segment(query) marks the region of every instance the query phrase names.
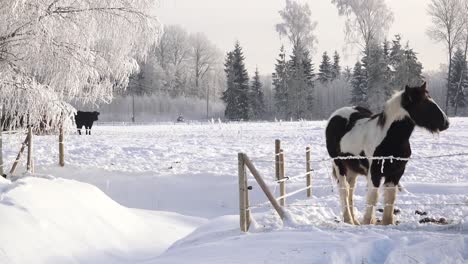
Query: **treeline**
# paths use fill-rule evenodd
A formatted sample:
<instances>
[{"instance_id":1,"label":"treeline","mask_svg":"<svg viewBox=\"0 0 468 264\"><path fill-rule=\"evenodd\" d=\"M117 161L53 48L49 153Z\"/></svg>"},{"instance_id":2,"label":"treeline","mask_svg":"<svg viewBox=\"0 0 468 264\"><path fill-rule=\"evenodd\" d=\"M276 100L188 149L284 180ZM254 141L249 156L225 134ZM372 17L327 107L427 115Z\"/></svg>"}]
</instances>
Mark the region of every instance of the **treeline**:
<instances>
[{"instance_id":1,"label":"treeline","mask_svg":"<svg viewBox=\"0 0 468 264\"><path fill-rule=\"evenodd\" d=\"M178 25L166 25L164 31L157 43L148 55L145 61L139 62L140 69L139 74L133 75L127 90L123 95L169 95L173 97L178 97L218 99L218 101L225 84L225 79L223 71L222 58L222 52L202 33L190 33Z\"/></svg>"}]
</instances>

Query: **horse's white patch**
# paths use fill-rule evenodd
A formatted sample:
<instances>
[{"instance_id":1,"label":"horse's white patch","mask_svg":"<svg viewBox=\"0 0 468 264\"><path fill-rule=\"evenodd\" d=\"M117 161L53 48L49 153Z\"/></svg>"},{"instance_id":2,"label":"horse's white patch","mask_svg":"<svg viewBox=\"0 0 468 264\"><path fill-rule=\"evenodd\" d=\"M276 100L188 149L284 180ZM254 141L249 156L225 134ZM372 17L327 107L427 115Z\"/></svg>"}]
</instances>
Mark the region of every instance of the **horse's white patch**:
<instances>
[{"instance_id":1,"label":"horse's white patch","mask_svg":"<svg viewBox=\"0 0 468 264\"><path fill-rule=\"evenodd\" d=\"M436 105L441 113L443 114L445 120L446 120L447 122L448 118L446 114L435 101L431 98L429 98L429 101Z\"/></svg>"},{"instance_id":2,"label":"horse's white patch","mask_svg":"<svg viewBox=\"0 0 468 264\"><path fill-rule=\"evenodd\" d=\"M394 219L393 210L394 212L394 205L396 200L397 188L394 183L388 183L384 185L384 210L382 219L382 223L385 225L391 224L395 224Z\"/></svg>"},{"instance_id":3,"label":"horse's white patch","mask_svg":"<svg viewBox=\"0 0 468 264\"><path fill-rule=\"evenodd\" d=\"M350 117L350 115L358 111L353 107L343 107L339 109L338 109L334 112L333 113L330 117L327 123L328 126L328 123L333 117L338 116L342 117L349 120Z\"/></svg>"},{"instance_id":4,"label":"horse's white patch","mask_svg":"<svg viewBox=\"0 0 468 264\"><path fill-rule=\"evenodd\" d=\"M384 110L385 118L385 122L382 127L378 123L379 118L366 118L358 120L355 125L342 139L340 143L341 152L350 153L356 155L360 155L361 150L365 152L366 156L372 156L377 146L381 144L386 135L388 130L393 122L396 121L401 120L410 114L401 106L402 94L404 93L400 91L393 95L386 103ZM346 114L349 110L347 109L342 112ZM342 113L339 109L336 113Z\"/></svg>"}]
</instances>

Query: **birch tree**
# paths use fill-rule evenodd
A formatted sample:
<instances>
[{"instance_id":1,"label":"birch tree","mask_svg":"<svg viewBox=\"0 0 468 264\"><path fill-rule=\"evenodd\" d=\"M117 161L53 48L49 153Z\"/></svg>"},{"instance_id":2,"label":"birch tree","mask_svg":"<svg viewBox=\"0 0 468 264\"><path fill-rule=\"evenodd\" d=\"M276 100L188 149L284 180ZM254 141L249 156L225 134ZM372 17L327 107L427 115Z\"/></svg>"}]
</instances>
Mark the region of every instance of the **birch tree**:
<instances>
[{"instance_id":1,"label":"birch tree","mask_svg":"<svg viewBox=\"0 0 468 264\"><path fill-rule=\"evenodd\" d=\"M452 58L455 47L461 42L464 28L463 6L461 0L431 0L431 1L428 7L428 13L432 19L432 26L427 30L427 34L433 39L438 42L443 42L447 48L448 62L447 85L445 104L445 111L448 112L449 102L449 94L452 72Z\"/></svg>"},{"instance_id":2,"label":"birch tree","mask_svg":"<svg viewBox=\"0 0 468 264\"><path fill-rule=\"evenodd\" d=\"M387 5L386 5L384 0L332 0L332 3L336 5L340 16L346 17L345 26L346 40L350 43L359 45L362 48L369 48L372 43L376 44L381 42L384 38L394 20L393 13Z\"/></svg>"},{"instance_id":3,"label":"birch tree","mask_svg":"<svg viewBox=\"0 0 468 264\"><path fill-rule=\"evenodd\" d=\"M312 52L314 45L317 41L317 37L314 33L317 23L311 19L311 12L310 8L308 4L301 4L293 0L286 0L286 4L285 8L279 11L279 13L283 21L283 22L276 25L276 29L280 36L281 37L286 37L290 42L292 47L302 46Z\"/></svg>"},{"instance_id":4,"label":"birch tree","mask_svg":"<svg viewBox=\"0 0 468 264\"><path fill-rule=\"evenodd\" d=\"M150 12L153 2L148 0L108 0L100 1L78 0L34 0L30 1L16 0L0 0L0 84L0 102L4 110L2 114L3 120L9 120L9 126L19 125L27 120L28 124L37 127L42 123L51 124L57 123L66 116L71 116L74 110L68 102L75 100L85 103L110 102L114 90L125 88L132 73L138 71L137 60L144 60L147 52L156 40L161 30L160 22Z\"/></svg>"},{"instance_id":5,"label":"birch tree","mask_svg":"<svg viewBox=\"0 0 468 264\"><path fill-rule=\"evenodd\" d=\"M190 36L191 56L191 60L190 64L194 74L195 90L198 94L200 91L200 84L201 80L205 77L208 72L218 66L220 62L220 53L215 46L211 44L207 37L202 33L196 33ZM205 93L208 97L208 85Z\"/></svg>"}]
</instances>

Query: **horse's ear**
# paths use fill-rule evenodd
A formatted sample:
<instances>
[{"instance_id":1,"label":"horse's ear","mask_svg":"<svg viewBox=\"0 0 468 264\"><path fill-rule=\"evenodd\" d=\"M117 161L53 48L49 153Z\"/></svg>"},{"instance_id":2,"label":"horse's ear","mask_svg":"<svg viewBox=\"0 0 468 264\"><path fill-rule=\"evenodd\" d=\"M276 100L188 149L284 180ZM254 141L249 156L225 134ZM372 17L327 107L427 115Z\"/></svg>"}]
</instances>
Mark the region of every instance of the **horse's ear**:
<instances>
[{"instance_id":1,"label":"horse's ear","mask_svg":"<svg viewBox=\"0 0 468 264\"><path fill-rule=\"evenodd\" d=\"M407 101L407 102L411 103L413 101L412 97L411 88L407 85L406 84L405 89L403 95L405 99L406 97Z\"/></svg>"},{"instance_id":2,"label":"horse's ear","mask_svg":"<svg viewBox=\"0 0 468 264\"><path fill-rule=\"evenodd\" d=\"M424 82L421 87L421 89L424 89L422 90L427 91L427 82Z\"/></svg>"},{"instance_id":3,"label":"horse's ear","mask_svg":"<svg viewBox=\"0 0 468 264\"><path fill-rule=\"evenodd\" d=\"M408 95L410 95L410 89L411 89L407 84L405 87L404 93Z\"/></svg>"}]
</instances>

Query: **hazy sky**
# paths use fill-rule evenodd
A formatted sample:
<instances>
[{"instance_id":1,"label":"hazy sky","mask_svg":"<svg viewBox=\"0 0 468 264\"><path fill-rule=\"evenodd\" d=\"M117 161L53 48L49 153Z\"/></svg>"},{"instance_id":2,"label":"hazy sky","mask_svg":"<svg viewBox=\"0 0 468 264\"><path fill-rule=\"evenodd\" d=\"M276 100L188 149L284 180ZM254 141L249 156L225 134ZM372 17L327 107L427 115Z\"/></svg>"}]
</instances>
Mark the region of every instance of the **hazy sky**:
<instances>
[{"instance_id":1,"label":"hazy sky","mask_svg":"<svg viewBox=\"0 0 468 264\"><path fill-rule=\"evenodd\" d=\"M235 41L239 40L243 48L249 73L252 74L257 65L261 74L270 74L274 69L274 64L279 52L282 41L275 30L275 24L281 21L278 11L285 6L285 0L159 0L158 15L163 24L179 24L190 32L204 32L212 42L224 52L232 49ZM445 48L442 43L436 43L427 36L425 32L431 21L426 12L429 0L386 0L387 3L394 12L395 19L388 35L390 40L396 34L400 34L403 38L403 43L409 40L410 45L418 54L419 58L426 70L438 70L441 63L446 63ZM338 16L338 12L330 0L304 0L300 2L307 2L312 9L312 19L319 23L315 32L318 38L313 61L317 70L323 51L328 51L329 54L336 50L342 55L343 65L353 66L359 54L356 50L350 52L344 40L344 19ZM343 54L345 50L347 54Z\"/></svg>"}]
</instances>

